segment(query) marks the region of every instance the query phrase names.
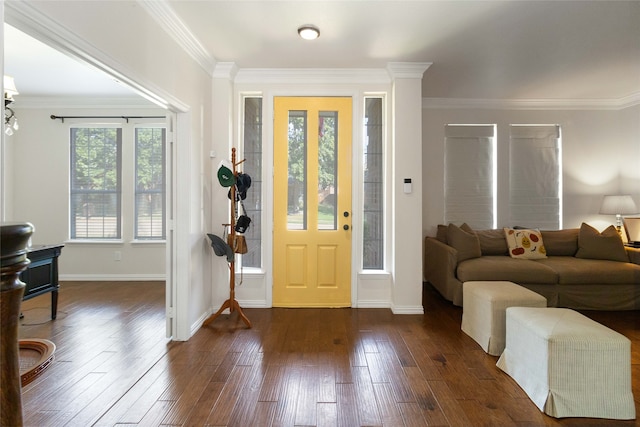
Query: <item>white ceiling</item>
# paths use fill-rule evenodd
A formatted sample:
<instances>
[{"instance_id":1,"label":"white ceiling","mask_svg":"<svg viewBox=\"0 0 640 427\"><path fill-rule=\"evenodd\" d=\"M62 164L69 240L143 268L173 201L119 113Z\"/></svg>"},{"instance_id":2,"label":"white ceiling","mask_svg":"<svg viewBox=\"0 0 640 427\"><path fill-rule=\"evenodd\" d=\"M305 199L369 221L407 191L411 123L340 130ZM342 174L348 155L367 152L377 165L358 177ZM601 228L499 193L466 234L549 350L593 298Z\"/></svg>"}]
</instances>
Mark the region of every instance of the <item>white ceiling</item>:
<instances>
[{"instance_id":1,"label":"white ceiling","mask_svg":"<svg viewBox=\"0 0 640 427\"><path fill-rule=\"evenodd\" d=\"M486 99L618 99L640 95L640 1L552 1L504 0L493 1L365 0L256 0L166 0L173 19L184 27L217 62L234 62L241 68L384 68L388 62L432 62L423 79L423 96L437 98ZM40 96L66 95L121 96L131 93L118 84L72 59L51 50L9 27L5 29L5 72L14 76L19 90L23 95ZM303 41L297 35L297 28L306 22L320 27L321 37L314 41Z\"/></svg>"},{"instance_id":2,"label":"white ceiling","mask_svg":"<svg viewBox=\"0 0 640 427\"><path fill-rule=\"evenodd\" d=\"M20 94L16 99L16 103L20 96L43 97L56 97L60 96L71 97L91 96L98 97L127 97L134 96L132 91L101 72L88 65L55 50L10 26L5 23L4 34L5 74L14 77L16 86Z\"/></svg>"}]
</instances>

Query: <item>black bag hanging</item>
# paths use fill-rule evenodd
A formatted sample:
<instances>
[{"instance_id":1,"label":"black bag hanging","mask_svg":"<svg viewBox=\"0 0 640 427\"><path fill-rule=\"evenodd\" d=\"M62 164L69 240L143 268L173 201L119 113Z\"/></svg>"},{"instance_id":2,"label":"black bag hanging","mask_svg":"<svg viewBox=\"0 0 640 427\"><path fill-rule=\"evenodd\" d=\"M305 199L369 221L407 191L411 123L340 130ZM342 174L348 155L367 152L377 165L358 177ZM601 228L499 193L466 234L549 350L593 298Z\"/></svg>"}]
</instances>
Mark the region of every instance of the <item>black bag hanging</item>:
<instances>
[{"instance_id":1,"label":"black bag hanging","mask_svg":"<svg viewBox=\"0 0 640 427\"><path fill-rule=\"evenodd\" d=\"M242 208L242 210L243 214L238 217L236 221L235 227L235 231L239 233L245 233L249 227L251 220L246 214L246 210L243 203L241 198L239 202Z\"/></svg>"}]
</instances>

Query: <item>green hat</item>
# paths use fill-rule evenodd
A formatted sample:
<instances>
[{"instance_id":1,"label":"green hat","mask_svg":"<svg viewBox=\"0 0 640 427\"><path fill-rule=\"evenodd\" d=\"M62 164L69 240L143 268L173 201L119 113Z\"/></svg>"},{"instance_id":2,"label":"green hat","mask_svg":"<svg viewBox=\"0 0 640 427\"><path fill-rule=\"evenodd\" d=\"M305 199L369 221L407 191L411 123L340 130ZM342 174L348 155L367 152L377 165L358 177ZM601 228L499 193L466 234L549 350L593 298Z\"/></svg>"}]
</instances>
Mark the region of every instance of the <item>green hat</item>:
<instances>
[{"instance_id":1,"label":"green hat","mask_svg":"<svg viewBox=\"0 0 640 427\"><path fill-rule=\"evenodd\" d=\"M226 160L222 160L219 165L217 174L220 184L224 187L230 187L234 185L236 181L236 178L233 172L233 166L230 161Z\"/></svg>"}]
</instances>

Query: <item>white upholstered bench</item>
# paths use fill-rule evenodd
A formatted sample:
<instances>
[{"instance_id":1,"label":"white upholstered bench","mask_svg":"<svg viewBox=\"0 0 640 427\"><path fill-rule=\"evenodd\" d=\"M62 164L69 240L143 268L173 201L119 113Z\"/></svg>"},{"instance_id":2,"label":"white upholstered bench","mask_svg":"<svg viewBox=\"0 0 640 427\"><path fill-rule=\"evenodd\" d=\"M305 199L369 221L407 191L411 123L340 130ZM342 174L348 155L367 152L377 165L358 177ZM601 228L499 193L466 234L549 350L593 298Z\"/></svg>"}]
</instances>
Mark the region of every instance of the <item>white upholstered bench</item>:
<instances>
[{"instance_id":1,"label":"white upholstered bench","mask_svg":"<svg viewBox=\"0 0 640 427\"><path fill-rule=\"evenodd\" d=\"M547 307L547 300L543 296L509 281L471 281L463 283L463 312L461 329L478 343L484 351L491 355L498 356L502 353L505 345L505 309L513 306L536 307Z\"/></svg>"},{"instance_id":2,"label":"white upholstered bench","mask_svg":"<svg viewBox=\"0 0 640 427\"><path fill-rule=\"evenodd\" d=\"M631 383L631 344L629 339L573 310L562 308L539 308L511 307L506 310L506 347L496 365L512 377L542 412L555 417L583 417L617 419L635 419L635 409Z\"/></svg>"}]
</instances>

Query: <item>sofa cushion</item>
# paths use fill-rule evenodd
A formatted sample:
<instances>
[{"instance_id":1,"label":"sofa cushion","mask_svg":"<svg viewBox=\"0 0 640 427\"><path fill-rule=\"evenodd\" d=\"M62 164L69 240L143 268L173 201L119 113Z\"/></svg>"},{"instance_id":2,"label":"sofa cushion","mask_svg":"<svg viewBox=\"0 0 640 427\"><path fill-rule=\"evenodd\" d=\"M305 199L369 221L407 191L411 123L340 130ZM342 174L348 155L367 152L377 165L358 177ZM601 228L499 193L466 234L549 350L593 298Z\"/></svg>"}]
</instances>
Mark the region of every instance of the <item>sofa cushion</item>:
<instances>
[{"instance_id":1,"label":"sofa cushion","mask_svg":"<svg viewBox=\"0 0 640 427\"><path fill-rule=\"evenodd\" d=\"M503 229L489 229L485 230L473 230L478 237L480 243L481 251L483 256L490 255L508 255L508 248Z\"/></svg>"},{"instance_id":2,"label":"sofa cushion","mask_svg":"<svg viewBox=\"0 0 640 427\"><path fill-rule=\"evenodd\" d=\"M578 240L579 228L572 228L574 229L552 230L542 230L541 232L547 256L575 256L578 249Z\"/></svg>"},{"instance_id":3,"label":"sofa cushion","mask_svg":"<svg viewBox=\"0 0 640 427\"><path fill-rule=\"evenodd\" d=\"M449 224L447 228L447 238L448 244L457 250L458 254L458 262L472 258L476 258L482 255L478 238L475 233L474 233L466 223L459 227L453 224Z\"/></svg>"},{"instance_id":4,"label":"sofa cushion","mask_svg":"<svg viewBox=\"0 0 640 427\"><path fill-rule=\"evenodd\" d=\"M615 227L610 226L601 233L586 223L582 223L579 233L578 240L578 250L575 257L586 259L598 259L625 262L629 262L629 258L625 251L623 242Z\"/></svg>"},{"instance_id":5,"label":"sofa cushion","mask_svg":"<svg viewBox=\"0 0 640 427\"><path fill-rule=\"evenodd\" d=\"M558 281L558 275L553 269L534 260L516 259L506 256L483 256L480 258L469 259L459 263L457 267L457 277L461 282L470 281L509 281L521 284L556 284Z\"/></svg>"},{"instance_id":6,"label":"sofa cushion","mask_svg":"<svg viewBox=\"0 0 640 427\"><path fill-rule=\"evenodd\" d=\"M535 259L546 258L546 251L540 231L536 229L514 229L505 227L504 230L505 237L509 250L509 254L512 258L519 259Z\"/></svg>"},{"instance_id":7,"label":"sofa cushion","mask_svg":"<svg viewBox=\"0 0 640 427\"><path fill-rule=\"evenodd\" d=\"M447 239L447 231L448 227L446 225L442 224L438 224L437 229L436 235L436 239L443 243L448 244Z\"/></svg>"},{"instance_id":8,"label":"sofa cushion","mask_svg":"<svg viewBox=\"0 0 640 427\"><path fill-rule=\"evenodd\" d=\"M558 284L609 284L613 285L632 284L640 285L640 265L629 263L622 263L617 261L593 259L584 259L566 256L556 256L545 259L537 260L535 262L549 267L559 274Z\"/></svg>"}]
</instances>

